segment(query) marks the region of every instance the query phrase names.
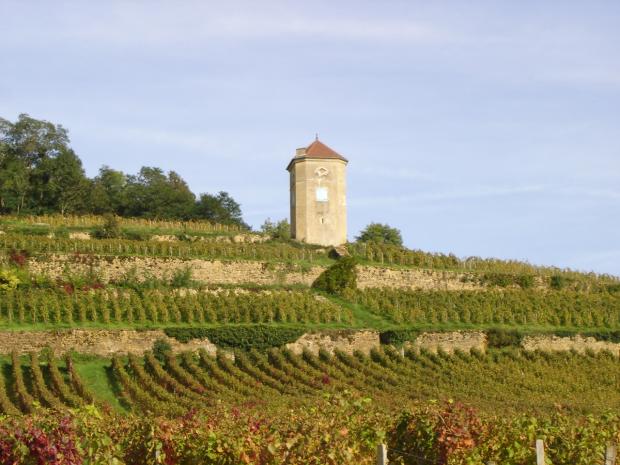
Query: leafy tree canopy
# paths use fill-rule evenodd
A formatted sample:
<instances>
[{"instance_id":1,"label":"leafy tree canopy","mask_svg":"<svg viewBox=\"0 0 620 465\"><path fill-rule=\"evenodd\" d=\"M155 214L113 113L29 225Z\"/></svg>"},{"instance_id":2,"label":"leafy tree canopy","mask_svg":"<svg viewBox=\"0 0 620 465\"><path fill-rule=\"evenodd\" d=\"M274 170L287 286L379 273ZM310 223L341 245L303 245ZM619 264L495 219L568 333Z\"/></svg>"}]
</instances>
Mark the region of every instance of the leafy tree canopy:
<instances>
[{"instance_id":1,"label":"leafy tree canopy","mask_svg":"<svg viewBox=\"0 0 620 465\"><path fill-rule=\"evenodd\" d=\"M227 224L237 224L248 227L242 220L242 214L240 206L227 192L221 191L217 195L205 194L201 194L194 211L196 217L208 219L218 223Z\"/></svg>"},{"instance_id":2,"label":"leafy tree canopy","mask_svg":"<svg viewBox=\"0 0 620 465\"><path fill-rule=\"evenodd\" d=\"M277 222L272 222L270 218L267 218L261 227L261 231L268 235L273 239L287 240L291 239L291 228L290 224L286 218Z\"/></svg>"},{"instance_id":3,"label":"leafy tree canopy","mask_svg":"<svg viewBox=\"0 0 620 465\"><path fill-rule=\"evenodd\" d=\"M402 246L403 242L400 230L396 228L393 228L386 224L376 223L370 223L365 229L361 231L360 235L356 237L356 241L361 243L366 242L395 245L398 246Z\"/></svg>"},{"instance_id":4,"label":"leafy tree canopy","mask_svg":"<svg viewBox=\"0 0 620 465\"><path fill-rule=\"evenodd\" d=\"M68 131L63 127L47 121L35 119L26 114L20 114L16 123L0 117L0 213L89 213L169 219L207 219L215 222L247 226L243 221L240 205L226 192L215 194L202 194L198 200L178 173L171 171L167 173L156 167L144 167L135 175L129 175L106 166L101 167L98 175L92 179L86 177L81 161L69 145Z\"/></svg>"}]
</instances>

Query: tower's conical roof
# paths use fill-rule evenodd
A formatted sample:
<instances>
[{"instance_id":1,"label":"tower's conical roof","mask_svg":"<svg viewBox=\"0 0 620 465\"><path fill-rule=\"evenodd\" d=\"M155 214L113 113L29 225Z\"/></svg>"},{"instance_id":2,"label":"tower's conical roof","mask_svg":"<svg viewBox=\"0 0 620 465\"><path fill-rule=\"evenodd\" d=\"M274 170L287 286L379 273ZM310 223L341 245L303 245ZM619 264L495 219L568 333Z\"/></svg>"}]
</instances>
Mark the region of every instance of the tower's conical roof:
<instances>
[{"instance_id":1,"label":"tower's conical roof","mask_svg":"<svg viewBox=\"0 0 620 465\"><path fill-rule=\"evenodd\" d=\"M287 171L294 162L303 159L337 159L348 163L348 160L316 138L311 144L304 148L297 149L297 154L291 161L287 167Z\"/></svg>"},{"instance_id":2,"label":"tower's conical roof","mask_svg":"<svg viewBox=\"0 0 620 465\"><path fill-rule=\"evenodd\" d=\"M323 143L317 139L310 144L306 149L304 156L308 158L334 159L339 159L347 161L345 158L329 147Z\"/></svg>"}]
</instances>

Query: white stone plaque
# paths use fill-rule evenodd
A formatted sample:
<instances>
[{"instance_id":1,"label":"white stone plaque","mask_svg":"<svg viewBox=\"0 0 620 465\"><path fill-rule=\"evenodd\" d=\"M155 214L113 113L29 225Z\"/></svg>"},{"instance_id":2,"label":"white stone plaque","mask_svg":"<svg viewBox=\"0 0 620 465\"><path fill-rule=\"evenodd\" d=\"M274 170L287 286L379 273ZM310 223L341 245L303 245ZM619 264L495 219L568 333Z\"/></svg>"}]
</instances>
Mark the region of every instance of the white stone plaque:
<instances>
[{"instance_id":1,"label":"white stone plaque","mask_svg":"<svg viewBox=\"0 0 620 465\"><path fill-rule=\"evenodd\" d=\"M327 202L328 200L328 189L325 187L318 187L316 190L316 200L319 202Z\"/></svg>"}]
</instances>

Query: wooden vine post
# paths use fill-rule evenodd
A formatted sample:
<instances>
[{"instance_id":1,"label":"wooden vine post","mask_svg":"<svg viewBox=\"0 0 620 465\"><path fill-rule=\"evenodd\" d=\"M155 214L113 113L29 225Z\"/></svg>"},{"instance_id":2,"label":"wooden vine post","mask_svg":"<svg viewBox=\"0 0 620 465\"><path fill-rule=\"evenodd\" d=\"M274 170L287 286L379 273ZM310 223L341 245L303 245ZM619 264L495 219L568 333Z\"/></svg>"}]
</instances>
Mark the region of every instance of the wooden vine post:
<instances>
[{"instance_id":1,"label":"wooden vine post","mask_svg":"<svg viewBox=\"0 0 620 465\"><path fill-rule=\"evenodd\" d=\"M606 449L605 458L605 465L615 465L616 461L617 451L617 447L614 445L608 445Z\"/></svg>"},{"instance_id":2,"label":"wooden vine post","mask_svg":"<svg viewBox=\"0 0 620 465\"><path fill-rule=\"evenodd\" d=\"M537 465L545 465L544 443L542 439L537 439L536 442L536 453Z\"/></svg>"},{"instance_id":3,"label":"wooden vine post","mask_svg":"<svg viewBox=\"0 0 620 465\"><path fill-rule=\"evenodd\" d=\"M388 464L387 451L387 446L384 444L379 444L377 447L377 457L376 464L379 465L386 465Z\"/></svg>"}]
</instances>

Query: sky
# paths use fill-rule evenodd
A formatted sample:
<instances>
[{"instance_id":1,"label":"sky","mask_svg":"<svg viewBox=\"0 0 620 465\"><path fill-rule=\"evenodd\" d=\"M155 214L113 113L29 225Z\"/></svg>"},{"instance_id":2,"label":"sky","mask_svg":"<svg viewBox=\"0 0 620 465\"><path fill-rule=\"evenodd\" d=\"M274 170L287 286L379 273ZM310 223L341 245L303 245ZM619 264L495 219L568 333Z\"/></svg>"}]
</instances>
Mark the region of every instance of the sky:
<instances>
[{"instance_id":1,"label":"sky","mask_svg":"<svg viewBox=\"0 0 620 465\"><path fill-rule=\"evenodd\" d=\"M310 144L317 132L323 142L349 159L348 176L349 237L351 241L370 222L383 222L400 229L407 247L459 255L518 259L540 264L620 275L620 1L614 0L420 1L416 0L212 1L67 1L0 0L0 116L14 121L21 112L65 126L89 176L95 176L103 164L133 174L146 165L179 172L195 193L226 191L241 203L245 220L257 229L267 217L276 220L288 217L288 174L284 169L297 148Z\"/></svg>"}]
</instances>

